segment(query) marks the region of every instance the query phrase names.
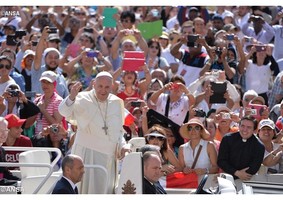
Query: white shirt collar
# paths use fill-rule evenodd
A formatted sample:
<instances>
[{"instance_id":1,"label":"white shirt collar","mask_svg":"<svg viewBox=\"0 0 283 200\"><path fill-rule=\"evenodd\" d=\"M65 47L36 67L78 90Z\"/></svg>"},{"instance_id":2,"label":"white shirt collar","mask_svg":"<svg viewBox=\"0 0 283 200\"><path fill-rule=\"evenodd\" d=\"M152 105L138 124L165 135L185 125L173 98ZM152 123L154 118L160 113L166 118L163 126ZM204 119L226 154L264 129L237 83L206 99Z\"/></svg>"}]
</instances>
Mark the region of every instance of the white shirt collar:
<instances>
[{"instance_id":1,"label":"white shirt collar","mask_svg":"<svg viewBox=\"0 0 283 200\"><path fill-rule=\"evenodd\" d=\"M74 191L76 186L70 179L66 178L68 177L63 176L63 178L65 178L71 185L73 189Z\"/></svg>"}]
</instances>

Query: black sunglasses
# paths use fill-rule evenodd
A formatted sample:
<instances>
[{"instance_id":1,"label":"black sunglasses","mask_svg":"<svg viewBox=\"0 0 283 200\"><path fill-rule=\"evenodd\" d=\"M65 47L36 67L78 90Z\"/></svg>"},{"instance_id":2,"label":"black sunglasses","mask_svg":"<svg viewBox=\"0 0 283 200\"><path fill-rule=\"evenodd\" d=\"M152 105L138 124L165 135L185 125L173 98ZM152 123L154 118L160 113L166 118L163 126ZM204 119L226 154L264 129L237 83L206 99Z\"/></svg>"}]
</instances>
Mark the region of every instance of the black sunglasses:
<instances>
[{"instance_id":1,"label":"black sunglasses","mask_svg":"<svg viewBox=\"0 0 283 200\"><path fill-rule=\"evenodd\" d=\"M148 140L152 140L157 139L160 141L162 141L166 138L159 136L150 136L149 135Z\"/></svg>"},{"instance_id":2,"label":"black sunglasses","mask_svg":"<svg viewBox=\"0 0 283 200\"><path fill-rule=\"evenodd\" d=\"M197 126L193 127L194 126L189 126L187 127L188 131L192 131L194 129L196 131L200 131L201 130L201 126Z\"/></svg>"},{"instance_id":3,"label":"black sunglasses","mask_svg":"<svg viewBox=\"0 0 283 200\"><path fill-rule=\"evenodd\" d=\"M7 70L11 69L11 66L9 65L0 64L0 69L4 68L4 66Z\"/></svg>"},{"instance_id":4,"label":"black sunglasses","mask_svg":"<svg viewBox=\"0 0 283 200\"><path fill-rule=\"evenodd\" d=\"M158 50L160 48L157 46L150 46L150 48L154 48Z\"/></svg>"}]
</instances>

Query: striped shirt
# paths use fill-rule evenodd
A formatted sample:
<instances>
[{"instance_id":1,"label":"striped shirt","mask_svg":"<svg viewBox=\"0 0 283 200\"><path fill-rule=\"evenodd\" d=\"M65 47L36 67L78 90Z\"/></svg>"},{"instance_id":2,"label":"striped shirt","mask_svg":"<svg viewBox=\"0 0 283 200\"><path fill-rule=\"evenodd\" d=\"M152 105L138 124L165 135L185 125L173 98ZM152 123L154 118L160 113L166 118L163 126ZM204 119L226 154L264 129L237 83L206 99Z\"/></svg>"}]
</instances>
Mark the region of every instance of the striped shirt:
<instances>
[{"instance_id":1,"label":"striped shirt","mask_svg":"<svg viewBox=\"0 0 283 200\"><path fill-rule=\"evenodd\" d=\"M57 113L59 105L62 101L63 100L61 96L59 96L55 91L53 95L51 98L51 100L49 104L47 105L46 110L52 117L56 111ZM50 125L50 124L47 120L45 116L41 113L39 113L36 118L36 122L35 135L36 135L43 130L42 129ZM37 104L41 102L42 104L44 101L44 96L46 95L42 95L34 100L34 103Z\"/></svg>"}]
</instances>

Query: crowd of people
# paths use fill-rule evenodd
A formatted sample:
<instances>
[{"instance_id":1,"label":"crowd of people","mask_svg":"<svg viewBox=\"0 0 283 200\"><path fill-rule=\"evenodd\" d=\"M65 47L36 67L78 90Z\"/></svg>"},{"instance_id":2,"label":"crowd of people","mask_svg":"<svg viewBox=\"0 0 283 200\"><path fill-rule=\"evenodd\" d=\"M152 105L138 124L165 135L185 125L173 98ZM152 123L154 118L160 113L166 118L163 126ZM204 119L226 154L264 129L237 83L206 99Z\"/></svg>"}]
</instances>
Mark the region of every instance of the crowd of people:
<instances>
[{"instance_id":1,"label":"crowd of people","mask_svg":"<svg viewBox=\"0 0 283 200\"><path fill-rule=\"evenodd\" d=\"M283 173L283 52L280 47L283 43L283 8L279 6L177 6L4 6L1 7L0 26L0 105L1 161L18 162L19 152L4 152L3 146L56 147L62 151L62 159L56 164L57 170L63 168L63 177L54 189L54 193L93 194L101 193L102 187L99 183L102 175L83 167L84 164L96 164L104 166L108 172L107 193L114 194L117 178L116 161L123 158L127 152L131 152L128 142L133 137L144 137L147 144L159 147L144 154L144 183L145 193L166 193L157 179L179 171L185 174L194 173L200 176L222 172L229 173L236 179L250 180L255 173ZM161 20L160 31L150 38L144 32L141 25L154 23ZM1 182L5 179L18 180L12 176L7 168L0 168ZM106 22L107 12L113 12L109 19L112 23ZM129 123L125 123L129 114L134 119ZM70 182L69 188L60 188ZM140 59L143 63L136 67Z\"/></svg>"}]
</instances>

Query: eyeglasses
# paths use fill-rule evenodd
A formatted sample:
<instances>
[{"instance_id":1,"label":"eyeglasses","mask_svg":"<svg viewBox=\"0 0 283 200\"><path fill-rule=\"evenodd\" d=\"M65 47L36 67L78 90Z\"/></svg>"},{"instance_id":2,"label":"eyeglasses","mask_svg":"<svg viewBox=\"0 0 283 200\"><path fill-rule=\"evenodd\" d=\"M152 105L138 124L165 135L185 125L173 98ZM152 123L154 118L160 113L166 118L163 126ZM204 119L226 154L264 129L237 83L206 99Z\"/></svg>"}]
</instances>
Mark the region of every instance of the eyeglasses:
<instances>
[{"instance_id":1,"label":"eyeglasses","mask_svg":"<svg viewBox=\"0 0 283 200\"><path fill-rule=\"evenodd\" d=\"M150 136L149 135L148 140L152 140L157 139L160 141L162 141L166 138L159 136Z\"/></svg>"},{"instance_id":2,"label":"eyeglasses","mask_svg":"<svg viewBox=\"0 0 283 200\"><path fill-rule=\"evenodd\" d=\"M11 66L9 65L0 64L0 69L4 68L4 66L7 70L11 69Z\"/></svg>"},{"instance_id":3,"label":"eyeglasses","mask_svg":"<svg viewBox=\"0 0 283 200\"><path fill-rule=\"evenodd\" d=\"M5 133L9 131L8 129L0 129L0 132L3 132L1 133L5 132Z\"/></svg>"},{"instance_id":4,"label":"eyeglasses","mask_svg":"<svg viewBox=\"0 0 283 200\"><path fill-rule=\"evenodd\" d=\"M150 46L151 50L152 49L154 48L158 50L160 48L157 46Z\"/></svg>"},{"instance_id":5,"label":"eyeglasses","mask_svg":"<svg viewBox=\"0 0 283 200\"><path fill-rule=\"evenodd\" d=\"M127 19L122 19L121 22L124 23L129 23L131 21Z\"/></svg>"},{"instance_id":6,"label":"eyeglasses","mask_svg":"<svg viewBox=\"0 0 283 200\"><path fill-rule=\"evenodd\" d=\"M201 126L197 126L193 127L194 126L189 126L187 127L188 131L192 131L193 130L197 131L197 132L201 130Z\"/></svg>"}]
</instances>

